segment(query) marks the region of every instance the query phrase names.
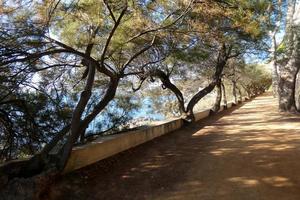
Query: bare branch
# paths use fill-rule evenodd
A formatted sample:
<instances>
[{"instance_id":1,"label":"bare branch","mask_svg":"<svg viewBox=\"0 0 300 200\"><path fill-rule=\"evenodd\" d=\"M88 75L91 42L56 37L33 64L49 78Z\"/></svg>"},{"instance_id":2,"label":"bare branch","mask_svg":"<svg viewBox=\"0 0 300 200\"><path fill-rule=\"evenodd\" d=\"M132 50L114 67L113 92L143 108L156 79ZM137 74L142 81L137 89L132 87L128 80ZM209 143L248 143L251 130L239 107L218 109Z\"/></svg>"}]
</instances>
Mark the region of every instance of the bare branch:
<instances>
[{"instance_id":1,"label":"bare branch","mask_svg":"<svg viewBox=\"0 0 300 200\"><path fill-rule=\"evenodd\" d=\"M166 56L162 58L154 61L148 62L141 66L140 69L141 69L140 71L130 72L122 74L121 78L122 77L124 77L133 75L137 75L145 73L145 72L144 68L149 65L158 63L166 59Z\"/></svg>"},{"instance_id":2,"label":"bare branch","mask_svg":"<svg viewBox=\"0 0 300 200\"><path fill-rule=\"evenodd\" d=\"M139 90L146 79L147 78L142 78L140 81L140 82L137 88L134 88L134 84L132 82L132 90L135 92Z\"/></svg>"},{"instance_id":3,"label":"bare branch","mask_svg":"<svg viewBox=\"0 0 300 200\"><path fill-rule=\"evenodd\" d=\"M190 9L193 2L194 2L193 0L191 1L190 2L187 7L182 14L178 17L172 22L171 23L164 26L158 27L151 29L146 30L139 33L134 36L125 42L126 43L128 43L134 40L139 37L144 35L148 33L155 32L161 30L166 29L170 27L176 23L182 18L184 17L186 13L188 13ZM166 19L167 19L171 16L168 15Z\"/></svg>"},{"instance_id":4,"label":"bare branch","mask_svg":"<svg viewBox=\"0 0 300 200\"><path fill-rule=\"evenodd\" d=\"M51 65L43 68L34 68L34 72L38 72L53 68L58 67L81 67L79 65L73 64L74 65L66 64L53 64L55 65Z\"/></svg>"},{"instance_id":5,"label":"bare branch","mask_svg":"<svg viewBox=\"0 0 300 200\"><path fill-rule=\"evenodd\" d=\"M104 0L104 4L105 4L109 12L111 17L116 24L117 22L117 21L107 1L108 0Z\"/></svg>"},{"instance_id":6,"label":"bare branch","mask_svg":"<svg viewBox=\"0 0 300 200\"><path fill-rule=\"evenodd\" d=\"M22 58L18 58L7 60L9 61L4 61L0 62L0 66L2 66L13 63L20 62L24 62L29 61L34 59L38 59L48 55L51 55L59 53L73 53L73 52L67 49L54 49L56 50L47 51L33 54L29 54L26 56Z\"/></svg>"},{"instance_id":7,"label":"bare branch","mask_svg":"<svg viewBox=\"0 0 300 200\"><path fill-rule=\"evenodd\" d=\"M150 45L147 46L143 48L132 56L132 57L128 59L128 60L122 67L122 73L126 68L133 60L146 51L152 47L155 41L156 36L154 36L150 44Z\"/></svg>"},{"instance_id":8,"label":"bare branch","mask_svg":"<svg viewBox=\"0 0 300 200\"><path fill-rule=\"evenodd\" d=\"M108 47L115 32L120 24L121 21L127 10L127 5L128 7L127 2L125 6L126 7L124 7L115 23L108 37L104 46L103 52L102 52L100 60L101 67L104 67L104 62L106 53L108 49Z\"/></svg>"}]
</instances>

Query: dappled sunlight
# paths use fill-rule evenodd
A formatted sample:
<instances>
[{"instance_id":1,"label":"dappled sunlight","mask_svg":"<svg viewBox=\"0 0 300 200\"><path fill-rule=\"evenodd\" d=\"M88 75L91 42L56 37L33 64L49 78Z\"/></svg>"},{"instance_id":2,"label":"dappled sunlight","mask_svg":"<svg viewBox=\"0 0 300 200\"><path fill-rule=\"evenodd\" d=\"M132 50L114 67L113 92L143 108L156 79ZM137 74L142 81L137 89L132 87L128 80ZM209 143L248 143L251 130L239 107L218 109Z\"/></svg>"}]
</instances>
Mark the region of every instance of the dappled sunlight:
<instances>
[{"instance_id":1,"label":"dappled sunlight","mask_svg":"<svg viewBox=\"0 0 300 200\"><path fill-rule=\"evenodd\" d=\"M282 151L291 149L295 148L295 146L286 144L281 144L265 143L259 143L261 144L256 144L248 146L247 148L251 150L251 149L254 150L258 150L262 149L269 150L278 151Z\"/></svg>"},{"instance_id":2,"label":"dappled sunlight","mask_svg":"<svg viewBox=\"0 0 300 200\"><path fill-rule=\"evenodd\" d=\"M240 140L247 141L258 141L262 142L263 141L267 141L274 140L274 137L267 135L263 136L245 136Z\"/></svg>"},{"instance_id":3,"label":"dappled sunlight","mask_svg":"<svg viewBox=\"0 0 300 200\"><path fill-rule=\"evenodd\" d=\"M161 165L148 165L144 166L147 170L148 167L150 169L154 169L162 167Z\"/></svg>"},{"instance_id":4,"label":"dappled sunlight","mask_svg":"<svg viewBox=\"0 0 300 200\"><path fill-rule=\"evenodd\" d=\"M275 187L291 187L294 185L288 178L280 176L274 176L270 177L266 177L260 178L255 179L246 177L237 177L227 178L228 182L239 184L242 187L256 187L261 184L264 184Z\"/></svg>"},{"instance_id":5,"label":"dappled sunlight","mask_svg":"<svg viewBox=\"0 0 300 200\"><path fill-rule=\"evenodd\" d=\"M237 183L241 185L243 187L251 187L255 186L259 184L259 181L255 179L251 179L244 177L235 177L227 179L229 182Z\"/></svg>"},{"instance_id":6,"label":"dappled sunlight","mask_svg":"<svg viewBox=\"0 0 300 200\"><path fill-rule=\"evenodd\" d=\"M263 181L266 183L276 187L289 187L294 185L288 178L279 176L272 176L274 177L270 177L262 178L262 182Z\"/></svg>"},{"instance_id":7,"label":"dappled sunlight","mask_svg":"<svg viewBox=\"0 0 300 200\"><path fill-rule=\"evenodd\" d=\"M126 175L122 175L121 178L123 179L127 179L132 178L132 176Z\"/></svg>"},{"instance_id":8,"label":"dappled sunlight","mask_svg":"<svg viewBox=\"0 0 300 200\"><path fill-rule=\"evenodd\" d=\"M215 150L208 152L214 155L219 156L223 155L227 153L231 153L234 152L234 149L230 148L219 148Z\"/></svg>"},{"instance_id":9,"label":"dappled sunlight","mask_svg":"<svg viewBox=\"0 0 300 200\"><path fill-rule=\"evenodd\" d=\"M258 166L265 169L274 169L272 168L276 167L277 163L275 162L271 162L265 163L265 161L264 161L260 163L258 161Z\"/></svg>"},{"instance_id":10,"label":"dappled sunlight","mask_svg":"<svg viewBox=\"0 0 300 200\"><path fill-rule=\"evenodd\" d=\"M272 147L271 150L277 151L281 151L293 149L295 148L295 146L286 144L281 144L283 145L277 145Z\"/></svg>"}]
</instances>

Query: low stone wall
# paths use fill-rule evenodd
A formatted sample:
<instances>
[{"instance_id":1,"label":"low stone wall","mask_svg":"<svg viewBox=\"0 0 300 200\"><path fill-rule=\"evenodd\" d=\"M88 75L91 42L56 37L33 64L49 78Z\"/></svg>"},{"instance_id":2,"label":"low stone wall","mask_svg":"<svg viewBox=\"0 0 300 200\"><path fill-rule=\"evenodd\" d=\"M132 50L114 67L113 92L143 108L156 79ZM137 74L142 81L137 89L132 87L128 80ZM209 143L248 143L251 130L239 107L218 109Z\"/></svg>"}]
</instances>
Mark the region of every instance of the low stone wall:
<instances>
[{"instance_id":1,"label":"low stone wall","mask_svg":"<svg viewBox=\"0 0 300 200\"><path fill-rule=\"evenodd\" d=\"M195 121L198 121L202 119L207 117L207 115L208 117L210 113L210 109L206 109L208 110L204 110L200 112L194 114L195 118Z\"/></svg>"},{"instance_id":2,"label":"low stone wall","mask_svg":"<svg viewBox=\"0 0 300 200\"><path fill-rule=\"evenodd\" d=\"M231 108L233 105L233 103L231 102L227 104L227 108Z\"/></svg>"},{"instance_id":3,"label":"low stone wall","mask_svg":"<svg viewBox=\"0 0 300 200\"><path fill-rule=\"evenodd\" d=\"M183 120L179 118L173 119L148 128L137 130L132 131L120 134L105 136L98 139L85 145L79 146L74 148L69 159L64 171L66 173L86 166L114 155L123 151L127 150L136 146L142 144L155 138L181 128L183 125ZM198 121L205 118L209 116L211 110L207 109L209 110L204 110L195 114L195 120ZM227 104L227 108L233 107L231 106L235 105L231 102ZM224 110L224 106L221 106L219 113ZM244 97L243 101L246 99Z\"/></svg>"},{"instance_id":4,"label":"low stone wall","mask_svg":"<svg viewBox=\"0 0 300 200\"><path fill-rule=\"evenodd\" d=\"M75 170L96 162L131 148L151 140L162 135L173 131L178 129L182 127L183 123L183 119L176 119L171 121L170 121L151 127L139 130L136 130L120 134L105 136L85 145L75 147L72 151L71 155L67 164L63 172L67 172Z\"/></svg>"}]
</instances>

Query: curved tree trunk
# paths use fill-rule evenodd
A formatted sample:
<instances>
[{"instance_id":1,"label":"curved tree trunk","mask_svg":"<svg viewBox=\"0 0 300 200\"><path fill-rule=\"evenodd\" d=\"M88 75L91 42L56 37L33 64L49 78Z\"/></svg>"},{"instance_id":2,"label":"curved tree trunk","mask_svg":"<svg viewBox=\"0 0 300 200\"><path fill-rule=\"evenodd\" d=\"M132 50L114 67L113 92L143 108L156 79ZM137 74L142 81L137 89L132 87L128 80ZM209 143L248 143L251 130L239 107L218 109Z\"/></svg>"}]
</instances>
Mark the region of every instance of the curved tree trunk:
<instances>
[{"instance_id":1,"label":"curved tree trunk","mask_svg":"<svg viewBox=\"0 0 300 200\"><path fill-rule=\"evenodd\" d=\"M187 113L187 120L190 121L194 121L195 119L193 111L194 107L201 99L212 91L219 82L220 79L222 75L223 70L229 58L229 54L231 53L231 46L227 52L226 46L224 43L221 50L219 53L219 54L215 71L212 82L206 87L195 94L189 102L186 109Z\"/></svg>"},{"instance_id":2,"label":"curved tree trunk","mask_svg":"<svg viewBox=\"0 0 300 200\"><path fill-rule=\"evenodd\" d=\"M27 160L20 161L20 160L7 163L3 166L0 167L0 199L11 199L15 200L22 199L44 199L41 195L45 192L53 180L62 172L71 152L73 145L78 139L79 135L84 133L89 124L106 106L114 97L118 84L119 78L113 78L111 77L117 75L104 67L103 68L99 67L98 62L90 57L94 44L94 40L99 28L98 26L92 33L88 46L87 47L84 56L80 53L82 60L81 64L87 67L87 68L83 75L81 81L87 77L86 83L79 100L73 112L71 123L63 128L43 149L42 151L31 158ZM92 94L92 90L95 76L96 67L100 73L102 73L111 78L111 81L107 91L103 98L89 115L82 120L82 113L86 110L86 106ZM112 29L101 57L102 66L104 66L103 62L108 45L124 14L127 9L127 5L122 11ZM64 138L70 131L65 144L60 150L62 151L55 152L52 156L51 152L60 141L64 142ZM57 41L62 48L70 49L68 46ZM71 53L75 52L72 48ZM131 60L135 58L134 56Z\"/></svg>"},{"instance_id":3,"label":"curved tree trunk","mask_svg":"<svg viewBox=\"0 0 300 200\"><path fill-rule=\"evenodd\" d=\"M190 101L187 107L187 120L190 121L194 121L195 119L193 111L194 106L204 97L208 94L213 91L213 90L217 84L217 81L212 81L208 86L201 90L197 93L193 97Z\"/></svg>"},{"instance_id":4,"label":"curved tree trunk","mask_svg":"<svg viewBox=\"0 0 300 200\"><path fill-rule=\"evenodd\" d=\"M66 162L69 157L71 150L74 144L77 140L80 134L79 130L81 127L81 117L92 94L92 89L94 82L96 67L90 63L89 66L88 75L86 83L84 90L81 94L79 101L76 106L73 112L72 121L71 119L70 135L68 136L67 141L64 148L64 151L61 157L62 163L63 163L61 167L65 167L64 166Z\"/></svg>"},{"instance_id":5,"label":"curved tree trunk","mask_svg":"<svg viewBox=\"0 0 300 200\"><path fill-rule=\"evenodd\" d=\"M115 95L119 81L119 78L115 77L110 78L110 82L105 94L101 101L96 105L91 113L87 115L84 119L79 121L77 126L75 126L76 130L75 128L73 133L71 129L71 133L67 141L62 150L62 154L59 165L59 170L63 170L67 162L73 146L76 141L78 140L79 136L83 134L90 123L108 104L115 96Z\"/></svg>"},{"instance_id":6,"label":"curved tree trunk","mask_svg":"<svg viewBox=\"0 0 300 200\"><path fill-rule=\"evenodd\" d=\"M191 122L195 120L194 114L193 111L194 106L205 96L211 92L220 81L222 74L224 68L226 64L228 59L230 58L229 54L230 55L232 48L233 47L229 46L228 50L225 44L223 44L218 56L217 64L215 68L215 72L212 80L210 84L203 89L196 93L191 99L188 104L186 108L185 109L185 104L182 92L171 82L168 75L162 71L158 69L152 70L146 75L146 77L150 76L151 77L157 77L162 81L163 87L163 88L167 88L171 90L175 95L179 103L179 109L182 114L182 116L186 121Z\"/></svg>"},{"instance_id":7,"label":"curved tree trunk","mask_svg":"<svg viewBox=\"0 0 300 200\"><path fill-rule=\"evenodd\" d=\"M171 82L167 74L166 74L162 71L157 69L150 72L150 76L153 77L157 77L162 81L164 89L165 88L167 88L171 90L175 95L176 96L179 103L179 109L183 118L188 121L190 122L195 120L193 110L194 106L205 96L211 92L219 82L223 69L226 64L228 58L225 56L221 58L220 59L216 67L215 73L212 81L208 86L201 90L193 96L189 103L188 104L186 109L185 106L183 95L179 88Z\"/></svg>"},{"instance_id":8,"label":"curved tree trunk","mask_svg":"<svg viewBox=\"0 0 300 200\"><path fill-rule=\"evenodd\" d=\"M163 85L163 88L166 88L172 91L176 97L178 101L179 105L179 110L181 114L181 115L185 115L186 112L184 102L184 98L182 93L177 86L173 84L170 80L168 75L164 72L162 70L156 69L150 72L150 74L151 77L158 77L161 81Z\"/></svg>"}]
</instances>

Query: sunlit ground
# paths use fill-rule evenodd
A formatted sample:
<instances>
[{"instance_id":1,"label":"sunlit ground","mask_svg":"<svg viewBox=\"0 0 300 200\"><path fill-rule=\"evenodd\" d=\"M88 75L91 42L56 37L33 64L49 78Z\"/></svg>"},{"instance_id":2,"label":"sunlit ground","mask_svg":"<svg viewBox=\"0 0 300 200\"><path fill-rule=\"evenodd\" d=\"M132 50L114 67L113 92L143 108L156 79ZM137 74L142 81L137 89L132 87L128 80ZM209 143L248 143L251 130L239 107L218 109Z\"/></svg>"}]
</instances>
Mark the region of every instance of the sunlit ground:
<instances>
[{"instance_id":1,"label":"sunlit ground","mask_svg":"<svg viewBox=\"0 0 300 200\"><path fill-rule=\"evenodd\" d=\"M67 176L52 189L52 197L60 199L163 199L239 200L300 200L300 121L299 117L284 115L280 115L277 111L276 101L268 93L266 95L261 96L237 109L226 111L222 118L215 116L202 122L165 136L127 152Z\"/></svg>"}]
</instances>

